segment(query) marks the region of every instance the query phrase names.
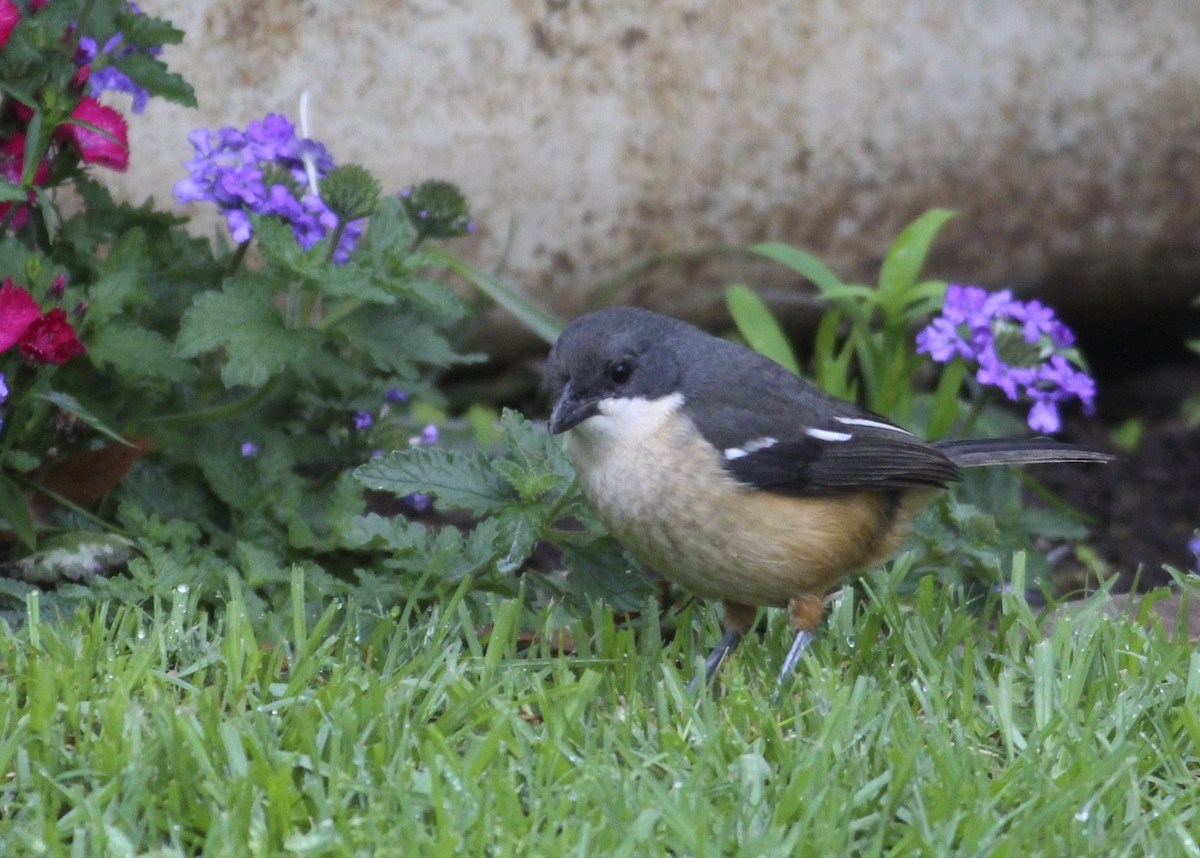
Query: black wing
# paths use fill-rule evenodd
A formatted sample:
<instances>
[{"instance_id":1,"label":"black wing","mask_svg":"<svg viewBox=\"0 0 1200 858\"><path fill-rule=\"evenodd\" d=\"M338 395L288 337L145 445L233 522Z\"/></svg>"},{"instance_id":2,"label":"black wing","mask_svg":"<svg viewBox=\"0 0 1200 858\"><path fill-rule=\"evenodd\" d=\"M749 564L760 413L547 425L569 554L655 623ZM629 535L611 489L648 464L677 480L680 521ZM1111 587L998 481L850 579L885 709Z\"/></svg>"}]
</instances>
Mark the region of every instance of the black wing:
<instances>
[{"instance_id":1,"label":"black wing","mask_svg":"<svg viewBox=\"0 0 1200 858\"><path fill-rule=\"evenodd\" d=\"M781 391L778 387L752 405L730 401L742 398L741 393L727 391L725 400L701 397L687 402L684 408L704 437L719 451L724 466L742 483L785 494L831 494L862 490L885 490L919 487L940 487L959 479L959 467L935 447L872 413L823 393L791 376L789 385Z\"/></svg>"},{"instance_id":2,"label":"black wing","mask_svg":"<svg viewBox=\"0 0 1200 858\"><path fill-rule=\"evenodd\" d=\"M795 495L844 493L859 490L884 490L944 485L959 478L958 467L935 447L874 414L824 392L759 354L719 339L701 335L681 349L682 363L689 369L683 382L684 410L707 441L717 448L727 469L742 483L776 492Z\"/></svg>"}]
</instances>

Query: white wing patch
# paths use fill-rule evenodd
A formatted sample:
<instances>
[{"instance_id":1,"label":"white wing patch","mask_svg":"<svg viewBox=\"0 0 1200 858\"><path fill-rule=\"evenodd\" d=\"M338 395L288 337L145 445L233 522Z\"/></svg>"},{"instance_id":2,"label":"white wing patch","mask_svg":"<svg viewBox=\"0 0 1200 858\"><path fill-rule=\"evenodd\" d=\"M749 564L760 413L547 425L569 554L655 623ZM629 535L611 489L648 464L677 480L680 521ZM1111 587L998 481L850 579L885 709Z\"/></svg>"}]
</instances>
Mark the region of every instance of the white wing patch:
<instances>
[{"instance_id":1,"label":"white wing patch","mask_svg":"<svg viewBox=\"0 0 1200 858\"><path fill-rule=\"evenodd\" d=\"M897 426L883 422L862 418L836 417L835 419L842 424L869 427L894 431L911 437L912 433Z\"/></svg>"},{"instance_id":2,"label":"white wing patch","mask_svg":"<svg viewBox=\"0 0 1200 858\"><path fill-rule=\"evenodd\" d=\"M834 442L844 442L852 439L853 435L849 433L838 432L814 428L807 428L804 433L821 441Z\"/></svg>"},{"instance_id":3,"label":"white wing patch","mask_svg":"<svg viewBox=\"0 0 1200 858\"><path fill-rule=\"evenodd\" d=\"M770 437L761 437L750 441L739 447L726 448L723 452L726 460L731 461L746 457L751 454L768 448L778 443L777 439Z\"/></svg>"}]
</instances>

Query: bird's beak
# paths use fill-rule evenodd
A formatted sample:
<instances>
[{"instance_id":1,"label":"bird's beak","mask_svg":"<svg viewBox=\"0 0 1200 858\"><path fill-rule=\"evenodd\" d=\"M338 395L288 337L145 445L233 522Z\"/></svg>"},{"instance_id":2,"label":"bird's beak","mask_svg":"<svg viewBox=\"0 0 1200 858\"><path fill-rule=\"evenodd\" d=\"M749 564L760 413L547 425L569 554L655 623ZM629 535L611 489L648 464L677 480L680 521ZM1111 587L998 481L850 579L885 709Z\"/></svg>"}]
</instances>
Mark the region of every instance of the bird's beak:
<instances>
[{"instance_id":1,"label":"bird's beak","mask_svg":"<svg viewBox=\"0 0 1200 858\"><path fill-rule=\"evenodd\" d=\"M599 413L599 400L594 398L580 399L576 398L570 381L564 387L553 407L548 424L550 433L557 434L570 430L585 420Z\"/></svg>"}]
</instances>

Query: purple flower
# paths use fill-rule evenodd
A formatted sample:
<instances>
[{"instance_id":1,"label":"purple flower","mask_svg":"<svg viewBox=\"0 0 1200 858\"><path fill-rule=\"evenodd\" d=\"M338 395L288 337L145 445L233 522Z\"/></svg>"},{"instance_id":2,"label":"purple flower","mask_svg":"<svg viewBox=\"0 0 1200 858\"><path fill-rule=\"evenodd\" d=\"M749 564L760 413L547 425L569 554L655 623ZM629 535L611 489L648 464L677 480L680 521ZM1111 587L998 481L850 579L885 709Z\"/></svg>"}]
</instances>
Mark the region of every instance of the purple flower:
<instances>
[{"instance_id":1,"label":"purple flower","mask_svg":"<svg viewBox=\"0 0 1200 858\"><path fill-rule=\"evenodd\" d=\"M2 372L0 372L0 403L4 402L7 398L10 391L7 382L6 375Z\"/></svg>"},{"instance_id":2,"label":"purple flower","mask_svg":"<svg viewBox=\"0 0 1200 858\"><path fill-rule=\"evenodd\" d=\"M422 428L419 438L421 444L434 445L438 443L440 436L439 428L434 424L431 423Z\"/></svg>"},{"instance_id":3,"label":"purple flower","mask_svg":"<svg viewBox=\"0 0 1200 858\"><path fill-rule=\"evenodd\" d=\"M246 441L241 446L241 455L244 457L252 457L258 454L260 450L259 446L250 441Z\"/></svg>"},{"instance_id":4,"label":"purple flower","mask_svg":"<svg viewBox=\"0 0 1200 858\"><path fill-rule=\"evenodd\" d=\"M1015 300L1009 290L991 293L977 287L947 286L942 313L917 335L917 350L942 363L959 357L977 364L975 379L981 385L998 387L1009 400L1023 399L1031 404L1027 420L1030 427L1041 432L1056 432L1062 427L1058 407L1070 399L1079 399L1086 414L1094 414L1095 382L1078 364L1078 356L1069 350L1074 343L1074 334L1058 319L1052 309L1035 300L1027 302Z\"/></svg>"},{"instance_id":5,"label":"purple flower","mask_svg":"<svg viewBox=\"0 0 1200 858\"><path fill-rule=\"evenodd\" d=\"M373 424L374 420L373 416L367 412L358 412L354 416L353 423L356 429L360 430L366 430Z\"/></svg>"},{"instance_id":6,"label":"purple flower","mask_svg":"<svg viewBox=\"0 0 1200 858\"><path fill-rule=\"evenodd\" d=\"M421 513L428 512L432 506L432 500L430 495L421 493L414 493L403 498L408 504L414 512Z\"/></svg>"},{"instance_id":7,"label":"purple flower","mask_svg":"<svg viewBox=\"0 0 1200 858\"><path fill-rule=\"evenodd\" d=\"M388 390L385 397L388 402L407 402L408 396L406 392L398 388Z\"/></svg>"},{"instance_id":8,"label":"purple flower","mask_svg":"<svg viewBox=\"0 0 1200 858\"><path fill-rule=\"evenodd\" d=\"M132 96L132 112L139 115L144 112L149 96L149 92L135 83L117 65L124 58L140 53L156 56L161 53L161 46L142 47L130 45L121 48L125 36L118 32L100 47L93 37L81 36L75 60L77 66L88 66L87 86L89 95L97 97L104 91L116 91ZM130 3L132 10L135 14L143 14L137 5Z\"/></svg>"},{"instance_id":9,"label":"purple flower","mask_svg":"<svg viewBox=\"0 0 1200 858\"><path fill-rule=\"evenodd\" d=\"M190 175L176 183L175 194L180 203L204 201L216 203L237 243L248 241L254 232L250 214L275 216L290 224L298 244L307 250L338 228L338 219L322 199L313 185L334 169L334 161L322 143L297 137L295 126L281 114L271 114L249 123L244 131L229 126L214 133L201 128L188 135L196 156L185 165ZM365 228L364 220L346 223L333 256L334 263L345 263ZM278 181L267 184L267 176L281 176L290 179L292 186Z\"/></svg>"}]
</instances>

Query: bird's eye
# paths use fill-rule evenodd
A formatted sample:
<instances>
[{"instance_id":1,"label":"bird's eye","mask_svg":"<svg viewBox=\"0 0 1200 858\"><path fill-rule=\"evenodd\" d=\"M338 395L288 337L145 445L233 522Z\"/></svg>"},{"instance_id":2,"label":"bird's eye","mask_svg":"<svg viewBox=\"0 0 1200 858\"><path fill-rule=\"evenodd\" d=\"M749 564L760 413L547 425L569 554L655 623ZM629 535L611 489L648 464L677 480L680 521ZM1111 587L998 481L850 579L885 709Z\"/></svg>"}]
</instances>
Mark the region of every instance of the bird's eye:
<instances>
[{"instance_id":1,"label":"bird's eye","mask_svg":"<svg viewBox=\"0 0 1200 858\"><path fill-rule=\"evenodd\" d=\"M625 384L633 374L633 367L632 363L626 360L621 360L609 366L608 375L610 379L614 384L621 385Z\"/></svg>"}]
</instances>

